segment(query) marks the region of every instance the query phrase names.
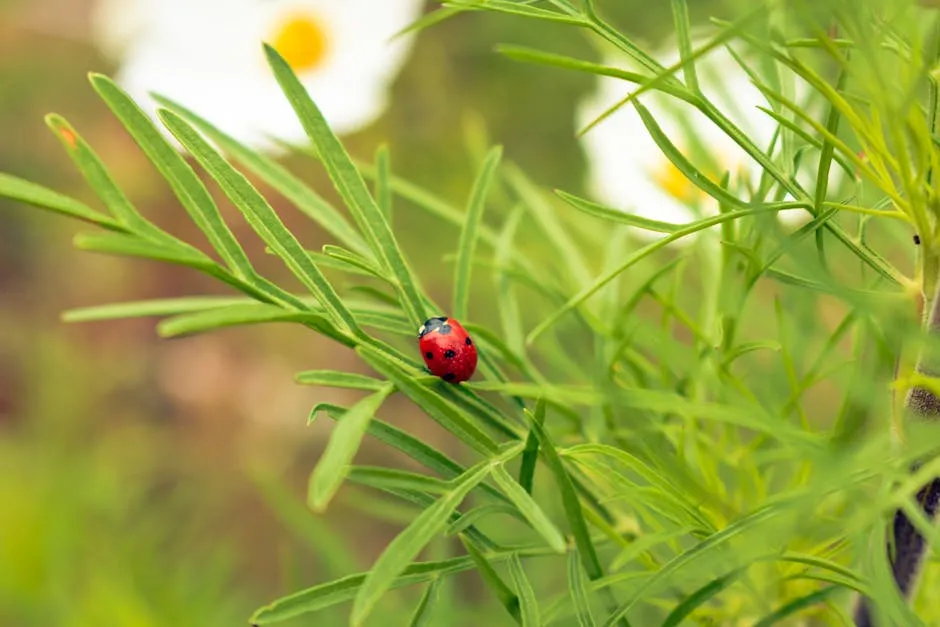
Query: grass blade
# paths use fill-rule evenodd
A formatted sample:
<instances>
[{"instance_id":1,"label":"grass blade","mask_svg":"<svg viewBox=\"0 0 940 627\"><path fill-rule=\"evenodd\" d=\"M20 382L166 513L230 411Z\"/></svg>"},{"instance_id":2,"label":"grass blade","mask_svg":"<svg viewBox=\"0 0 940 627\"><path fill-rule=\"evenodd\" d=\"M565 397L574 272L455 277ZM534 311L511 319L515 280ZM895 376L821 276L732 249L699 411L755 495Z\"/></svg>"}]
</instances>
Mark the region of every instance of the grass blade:
<instances>
[{"instance_id":1,"label":"grass blade","mask_svg":"<svg viewBox=\"0 0 940 627\"><path fill-rule=\"evenodd\" d=\"M438 500L416 517L412 523L390 543L372 566L354 600L350 624L354 627L362 625L378 601L430 540L444 530L450 517L468 493L488 475L497 460L486 460L469 469L454 481L452 491Z\"/></svg>"},{"instance_id":2,"label":"grass blade","mask_svg":"<svg viewBox=\"0 0 940 627\"><path fill-rule=\"evenodd\" d=\"M535 593L525 573L522 563L517 554L513 554L508 561L509 572L519 600L521 623L521 627L540 627L542 623Z\"/></svg>"},{"instance_id":3,"label":"grass blade","mask_svg":"<svg viewBox=\"0 0 940 627\"><path fill-rule=\"evenodd\" d=\"M426 319L424 303L414 278L383 214L369 193L364 181L337 137L329 127L322 114L289 66L274 48L266 44L264 49L272 70L310 139L314 144L327 171L337 190L351 212L374 252L395 277L404 310L416 328Z\"/></svg>"},{"instance_id":4,"label":"grass blade","mask_svg":"<svg viewBox=\"0 0 940 627\"><path fill-rule=\"evenodd\" d=\"M493 468L492 477L502 491L516 506L535 531L539 533L551 548L559 554L565 553L566 543L561 533L527 491L516 482L503 466L498 465Z\"/></svg>"},{"instance_id":5,"label":"grass blade","mask_svg":"<svg viewBox=\"0 0 940 627\"><path fill-rule=\"evenodd\" d=\"M502 155L502 147L494 147L487 154L480 168L472 188L468 203L465 221L462 229L458 246L455 272L452 316L459 320L466 320L469 299L471 266L476 247L478 230L482 217L488 192Z\"/></svg>"}]
</instances>

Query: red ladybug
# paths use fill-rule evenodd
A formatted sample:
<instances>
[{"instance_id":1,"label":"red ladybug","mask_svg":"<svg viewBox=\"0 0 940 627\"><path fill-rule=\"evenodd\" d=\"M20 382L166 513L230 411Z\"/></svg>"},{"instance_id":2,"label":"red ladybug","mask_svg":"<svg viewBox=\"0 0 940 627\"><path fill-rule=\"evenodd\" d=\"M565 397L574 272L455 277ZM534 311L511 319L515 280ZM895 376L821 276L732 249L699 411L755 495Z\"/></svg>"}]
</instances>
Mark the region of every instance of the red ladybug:
<instances>
[{"instance_id":1,"label":"red ladybug","mask_svg":"<svg viewBox=\"0 0 940 627\"><path fill-rule=\"evenodd\" d=\"M431 373L451 383L458 383L470 379L476 368L478 355L475 344L461 324L452 318L442 317L435 317L427 320L420 328L418 332L419 346L424 360Z\"/></svg>"}]
</instances>

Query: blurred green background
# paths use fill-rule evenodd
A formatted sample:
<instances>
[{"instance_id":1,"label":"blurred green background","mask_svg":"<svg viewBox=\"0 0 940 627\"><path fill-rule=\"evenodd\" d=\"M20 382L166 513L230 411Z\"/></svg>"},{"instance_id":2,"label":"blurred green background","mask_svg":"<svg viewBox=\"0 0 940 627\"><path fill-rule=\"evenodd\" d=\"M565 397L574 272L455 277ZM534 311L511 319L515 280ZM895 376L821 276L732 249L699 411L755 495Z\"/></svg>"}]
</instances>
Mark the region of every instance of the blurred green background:
<instances>
[{"instance_id":1,"label":"blurred green background","mask_svg":"<svg viewBox=\"0 0 940 627\"><path fill-rule=\"evenodd\" d=\"M62 310L101 303L220 292L220 286L185 269L79 253L70 246L76 224L0 199L0 626L243 625L252 610L279 595L366 568L396 531L398 513L389 507L383 524L348 487L325 517L314 518L303 506L304 483L329 433L321 422L305 428L307 411L320 400L348 405L356 393L295 386L293 372L317 367L362 371L355 357L298 326L255 327L172 341L159 340L149 319L72 326L59 321ZM588 41L572 29L476 12L421 33L383 119L345 141L353 154L367 161L380 142L390 143L394 171L461 205L473 176L473 157L464 138L467 125L484 124L488 135L539 183L583 194L584 163L575 139L573 107L592 86L587 76L518 64L492 52L496 42L524 44L578 56L593 56ZM194 235L170 191L87 84L87 71L113 72L91 42L89 0L0 0L0 169L99 205L42 121L46 112L62 113L95 146L139 209L176 234ZM434 295L446 299L451 268L441 258L454 248L453 227L428 223L426 215L400 211L394 217L406 251ZM668 4L628 0L598 4L629 33L650 44L672 30ZM383 416L423 432L436 428L397 397L385 405ZM275 196L275 206L310 248L326 242L324 235ZM471 574L452 590L466 609L491 597ZM288 165L332 198L326 178L309 160L288 159ZM371 624L402 625L411 608L391 606ZM344 610L297 624L343 624ZM430 243L418 230L439 227L446 236ZM468 611L464 624L455 616L449 624L479 625L482 614ZM260 268L276 280L285 273L271 260ZM389 453L366 442L362 460ZM510 617L495 607L491 624L511 624ZM434 548L441 557L458 547L443 544ZM260 247L248 252L262 260Z\"/></svg>"}]
</instances>

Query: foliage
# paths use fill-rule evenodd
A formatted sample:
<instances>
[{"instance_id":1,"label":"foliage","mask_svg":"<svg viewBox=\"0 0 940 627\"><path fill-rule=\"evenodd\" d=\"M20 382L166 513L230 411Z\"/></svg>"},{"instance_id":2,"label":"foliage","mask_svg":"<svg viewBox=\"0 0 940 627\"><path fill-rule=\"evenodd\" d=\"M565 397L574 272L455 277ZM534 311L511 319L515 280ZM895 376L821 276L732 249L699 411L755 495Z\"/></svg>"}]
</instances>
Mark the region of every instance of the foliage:
<instances>
[{"instance_id":1,"label":"foliage","mask_svg":"<svg viewBox=\"0 0 940 627\"><path fill-rule=\"evenodd\" d=\"M910 385L936 385L912 367L920 345L917 301L935 289L940 261L937 217L938 179L936 58L940 47L938 13L906 3L882 1L760 2L727 20L715 19L707 44L693 47L685 0L672 0L681 63L665 68L603 18L592 3L453 0L431 15L423 27L468 11L493 11L584 31L601 47L613 48L645 69L641 74L540 50L501 46L509 58L575 72L616 77L636 86L620 105L636 107L667 159L720 206L720 213L688 224L651 223L566 192L546 193L494 147L482 152L466 211L393 174L388 150L378 149L374 166L353 161L278 52L267 47L268 63L312 142L299 148L323 165L344 205L341 211L277 162L242 146L193 112L163 98L159 119L306 291L298 294L262 276L230 229L202 179L135 103L106 76L91 75L91 84L168 183L211 247L211 254L170 234L139 213L87 142L60 116L47 122L105 207L103 211L10 175L0 175L0 194L102 227L74 240L79 249L179 264L215 278L243 296L186 298L101 306L66 314L73 321L163 315L158 331L167 337L268 322L298 323L354 351L377 377L330 371L301 372L300 383L358 389L369 394L351 407L319 406L313 411L338 421L325 452L311 474L309 505L324 511L341 484L356 483L409 505L414 515L369 570L295 592L256 610L250 621L265 626L351 602L350 625L366 624L394 589L423 585L410 624L430 624L452 576L473 569L501 607L499 615L518 624L677 625L688 619L726 624L778 624L800 614L843 625L855 593L869 595L890 624L920 624L940 616L936 607L921 607L918 619L892 584L885 546L885 523L940 467L931 460L910 476L909 465L937 451L935 424L903 424L901 442L892 442L891 380L899 398ZM425 374L414 354L414 331L427 316L448 311L432 300L393 231L393 201L456 227L452 304L481 346L481 377L454 387ZM692 104L738 143L765 172L758 189L735 189L699 170L664 132L639 97L655 89ZM695 62L710 49L730 43L757 52L760 63L746 66L781 128L772 146L757 146L697 89ZM405 396L461 443L461 454L451 455L375 417L392 394ZM249 176L277 190L333 237L335 243L311 252L288 230ZM412 458L425 472L354 465L355 452L368 435ZM829 103L821 113L805 110L786 95L798 76ZM420 561L419 556L441 536L457 536L465 550L460 556ZM806 225L787 233L774 218L779 211L807 211ZM489 278L498 296L492 303L474 300L475 287ZM830 169L847 169L850 181L830 187ZM694 246L676 251L669 244L699 233ZM921 242L912 271L909 259L913 232ZM637 229L662 233L654 240L633 237ZM937 532L923 519L920 532L933 539Z\"/></svg>"}]
</instances>

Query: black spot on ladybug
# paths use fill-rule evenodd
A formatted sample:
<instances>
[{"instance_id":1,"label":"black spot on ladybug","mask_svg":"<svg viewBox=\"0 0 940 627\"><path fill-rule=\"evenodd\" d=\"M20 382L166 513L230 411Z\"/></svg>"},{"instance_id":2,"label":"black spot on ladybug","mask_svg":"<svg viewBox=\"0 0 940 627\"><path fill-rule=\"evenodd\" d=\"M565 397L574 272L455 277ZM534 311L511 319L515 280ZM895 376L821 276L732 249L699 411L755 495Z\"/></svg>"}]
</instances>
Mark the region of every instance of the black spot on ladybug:
<instances>
[{"instance_id":1,"label":"black spot on ladybug","mask_svg":"<svg viewBox=\"0 0 940 627\"><path fill-rule=\"evenodd\" d=\"M913 237L914 244L916 245L920 245L921 243L921 239L919 235L917 234L916 233Z\"/></svg>"},{"instance_id":2,"label":"black spot on ladybug","mask_svg":"<svg viewBox=\"0 0 940 627\"><path fill-rule=\"evenodd\" d=\"M419 331L419 338L423 337L428 334L434 331L437 331L445 334L450 332L450 326L445 324L447 317L436 317L426 320ZM446 332L442 329L446 327Z\"/></svg>"},{"instance_id":3,"label":"black spot on ladybug","mask_svg":"<svg viewBox=\"0 0 940 627\"><path fill-rule=\"evenodd\" d=\"M433 359L433 353L429 351L425 353L426 358L429 359Z\"/></svg>"},{"instance_id":4,"label":"black spot on ladybug","mask_svg":"<svg viewBox=\"0 0 940 627\"><path fill-rule=\"evenodd\" d=\"M471 346L472 345L472 341L470 337L467 337L465 341L465 343L467 346Z\"/></svg>"},{"instance_id":5,"label":"black spot on ladybug","mask_svg":"<svg viewBox=\"0 0 940 627\"><path fill-rule=\"evenodd\" d=\"M451 349L449 349L444 352L444 358L447 359L452 359L456 356L456 352Z\"/></svg>"},{"instance_id":6,"label":"black spot on ladybug","mask_svg":"<svg viewBox=\"0 0 940 627\"><path fill-rule=\"evenodd\" d=\"M456 375L452 372L447 372L442 378L446 381L453 381L456 377Z\"/></svg>"}]
</instances>

